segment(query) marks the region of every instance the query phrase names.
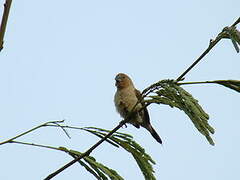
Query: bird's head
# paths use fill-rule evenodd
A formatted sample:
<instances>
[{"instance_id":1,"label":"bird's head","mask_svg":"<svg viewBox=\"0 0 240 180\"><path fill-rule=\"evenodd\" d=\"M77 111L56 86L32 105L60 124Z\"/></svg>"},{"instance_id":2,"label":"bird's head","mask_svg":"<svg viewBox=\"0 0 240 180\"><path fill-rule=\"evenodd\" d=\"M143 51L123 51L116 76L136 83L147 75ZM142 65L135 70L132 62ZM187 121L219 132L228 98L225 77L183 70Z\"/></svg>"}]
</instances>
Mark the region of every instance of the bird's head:
<instances>
[{"instance_id":1,"label":"bird's head","mask_svg":"<svg viewBox=\"0 0 240 180\"><path fill-rule=\"evenodd\" d=\"M122 89L125 88L129 86L133 86L133 83L130 77L127 75L123 73L120 73L116 75L115 79L116 83L115 81L115 85L118 89Z\"/></svg>"}]
</instances>

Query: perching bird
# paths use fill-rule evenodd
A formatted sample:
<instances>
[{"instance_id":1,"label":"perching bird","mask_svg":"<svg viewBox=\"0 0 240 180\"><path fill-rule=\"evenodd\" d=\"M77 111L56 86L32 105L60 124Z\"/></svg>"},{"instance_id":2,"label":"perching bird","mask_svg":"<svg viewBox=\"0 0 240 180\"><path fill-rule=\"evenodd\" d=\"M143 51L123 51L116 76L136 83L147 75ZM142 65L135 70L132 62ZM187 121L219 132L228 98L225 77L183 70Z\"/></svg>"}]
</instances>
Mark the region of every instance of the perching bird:
<instances>
[{"instance_id":1,"label":"perching bird","mask_svg":"<svg viewBox=\"0 0 240 180\"><path fill-rule=\"evenodd\" d=\"M137 112L130 117L129 122L137 128L141 128L139 127L141 126L147 129L156 140L158 142L162 145L162 141L160 137L151 125L149 116L147 108L143 108L140 112L139 110L144 106L144 103L139 102L136 106L136 104L140 99L141 101L141 94L139 90L135 89L134 85L130 77L125 74L121 73L119 73L115 78L116 82L115 83L117 90L115 94L114 101L117 110L121 116L125 119L129 114L132 110L135 105L134 111Z\"/></svg>"}]
</instances>

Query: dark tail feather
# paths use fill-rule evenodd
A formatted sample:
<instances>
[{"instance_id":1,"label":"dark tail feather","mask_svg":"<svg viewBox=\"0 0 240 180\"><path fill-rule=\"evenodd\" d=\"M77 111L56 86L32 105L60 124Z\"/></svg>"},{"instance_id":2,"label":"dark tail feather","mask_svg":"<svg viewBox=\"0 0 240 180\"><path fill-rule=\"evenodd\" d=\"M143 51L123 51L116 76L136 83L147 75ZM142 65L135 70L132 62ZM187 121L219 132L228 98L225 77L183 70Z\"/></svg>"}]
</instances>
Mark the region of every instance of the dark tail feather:
<instances>
[{"instance_id":1,"label":"dark tail feather","mask_svg":"<svg viewBox=\"0 0 240 180\"><path fill-rule=\"evenodd\" d=\"M162 144L162 141L160 137L151 125L150 124L149 128L146 129L151 133L151 134L154 138L155 140L161 144Z\"/></svg>"}]
</instances>

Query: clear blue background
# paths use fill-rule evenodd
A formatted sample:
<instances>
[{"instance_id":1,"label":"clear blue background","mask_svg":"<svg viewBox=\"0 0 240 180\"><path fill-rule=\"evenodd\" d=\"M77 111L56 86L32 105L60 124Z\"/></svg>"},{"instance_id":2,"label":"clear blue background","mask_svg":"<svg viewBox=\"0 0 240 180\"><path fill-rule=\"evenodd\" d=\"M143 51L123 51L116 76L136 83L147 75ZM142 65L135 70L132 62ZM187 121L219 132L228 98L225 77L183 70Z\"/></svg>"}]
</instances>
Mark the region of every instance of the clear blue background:
<instances>
[{"instance_id":1,"label":"clear blue background","mask_svg":"<svg viewBox=\"0 0 240 180\"><path fill-rule=\"evenodd\" d=\"M92 126L110 129L116 126L121 119L114 109L113 98L115 91L114 78L117 73L122 72L129 74L134 81L137 88L141 90L158 80L178 77L207 47L210 39L215 37L225 26L230 25L239 17L240 0L227 0L167 1L126 1L94 0L82 1L74 0L70 1L48 0L35 1L21 0L12 3L3 50L0 54L0 109L1 115L0 142L10 138L35 126L48 121L65 119L67 124L81 127ZM209 123L217 129L214 138L216 146L209 145L205 138L196 130L191 122L183 112L163 105L153 105L149 108L152 124L164 140L164 145L160 146L144 128L139 130L131 126L121 129L121 132L130 133L145 149L157 163L154 167L157 179L169 180L180 179L191 179L200 180L204 179L223 180L240 178L239 169L240 136L239 107L240 97L238 93L217 85L193 85L184 87L197 99L210 116ZM20 179L33 180L42 179L72 159L71 157L58 151L14 144L8 144L0 146L0 179L7 180ZM229 40L222 40L204 59L201 63L186 76L186 81L194 81L224 79L240 79L240 56L235 51ZM18 140L54 146L62 146L83 152L99 139L82 131L69 131L72 138L69 140L60 129L48 128L42 128ZM122 149L116 149L105 142L91 154L99 161L116 170L126 179L144 179L132 157ZM77 163L56 177L59 180L78 179L91 180L95 178ZM4 0L0 0L2 11Z\"/></svg>"}]
</instances>

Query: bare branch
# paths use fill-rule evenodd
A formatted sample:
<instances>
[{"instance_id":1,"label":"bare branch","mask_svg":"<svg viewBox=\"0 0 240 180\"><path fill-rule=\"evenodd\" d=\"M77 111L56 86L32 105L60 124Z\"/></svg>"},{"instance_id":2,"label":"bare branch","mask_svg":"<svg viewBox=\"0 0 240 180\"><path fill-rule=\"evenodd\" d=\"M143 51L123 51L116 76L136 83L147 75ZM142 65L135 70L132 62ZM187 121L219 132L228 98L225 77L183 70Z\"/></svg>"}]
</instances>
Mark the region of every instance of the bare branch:
<instances>
[{"instance_id":1,"label":"bare branch","mask_svg":"<svg viewBox=\"0 0 240 180\"><path fill-rule=\"evenodd\" d=\"M199 57L200 58L197 58L193 64L187 68L187 70L182 73L176 80L177 81L181 81L183 80L185 75L198 63L204 58L202 57L205 57L216 44L222 39L226 37L226 34L224 30L220 33L219 33L215 40L210 40L210 43L208 47ZM239 22L240 24L240 16L233 24L231 27L236 26Z\"/></svg>"},{"instance_id":2,"label":"bare branch","mask_svg":"<svg viewBox=\"0 0 240 180\"><path fill-rule=\"evenodd\" d=\"M0 32L0 52L3 49L4 37L6 29L8 18L11 5L12 1L13 0L6 0L4 6L4 10L1 23Z\"/></svg>"}]
</instances>

